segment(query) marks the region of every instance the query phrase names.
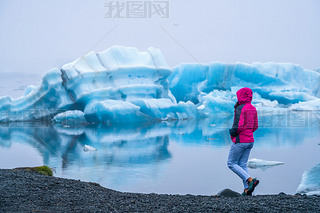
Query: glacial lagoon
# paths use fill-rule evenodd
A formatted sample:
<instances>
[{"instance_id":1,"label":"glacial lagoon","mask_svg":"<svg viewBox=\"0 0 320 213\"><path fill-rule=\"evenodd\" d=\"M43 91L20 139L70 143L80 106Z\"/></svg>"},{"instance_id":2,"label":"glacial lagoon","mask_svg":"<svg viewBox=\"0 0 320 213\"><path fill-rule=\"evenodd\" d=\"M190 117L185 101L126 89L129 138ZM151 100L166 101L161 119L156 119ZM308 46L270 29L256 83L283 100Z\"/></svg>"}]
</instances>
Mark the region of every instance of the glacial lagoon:
<instances>
[{"instance_id":1,"label":"glacial lagoon","mask_svg":"<svg viewBox=\"0 0 320 213\"><path fill-rule=\"evenodd\" d=\"M232 123L233 115L215 115L210 118L196 121L190 120L174 122L164 122L140 126L85 126L76 128L68 127L55 127L50 124L36 123L13 123L0 126L0 168L12 168L26 166L47 165L55 169L54 176L66 178L78 179L84 181L96 182L103 186L116 190L130 192L178 194L189 194L212 195L225 188L242 191L240 179L225 166L231 141L228 131ZM285 165L248 169L252 176L260 179L261 183L254 194L276 194L280 192L295 194L302 180L303 173L317 166L320 162L320 136L319 113L315 111L307 112L291 112L279 114L281 115L260 116L260 127L254 134L256 142L249 158L280 161ZM86 151L85 145L93 147L97 151Z\"/></svg>"},{"instance_id":2,"label":"glacial lagoon","mask_svg":"<svg viewBox=\"0 0 320 213\"><path fill-rule=\"evenodd\" d=\"M2 73L0 80L0 168L8 168L47 165L55 170L54 176L96 182L105 187L125 192L214 195L225 187L242 192L240 179L228 169L226 163L231 142L228 130L232 125L233 117L233 106L237 100L235 92L242 87L249 87L254 91L252 103L257 108L259 117L259 129L254 133L255 144L250 157L266 161L279 161L285 164L271 167L261 166L249 169L252 176L260 179L261 183L255 191L256 194L301 193L320 194L320 144L320 98L319 72L306 69L298 65L287 63L239 63L181 64L174 67L169 67L159 49L150 48L144 53L135 48L115 46L98 53L91 52L59 68L53 68L44 75L36 74ZM73 118L67 116L65 120L57 125L53 125L50 120L54 116L64 116L60 112L72 111L68 115L76 115L79 109L84 117L74 118L75 123L86 120L86 125L69 125L63 122L69 122Z\"/></svg>"}]
</instances>

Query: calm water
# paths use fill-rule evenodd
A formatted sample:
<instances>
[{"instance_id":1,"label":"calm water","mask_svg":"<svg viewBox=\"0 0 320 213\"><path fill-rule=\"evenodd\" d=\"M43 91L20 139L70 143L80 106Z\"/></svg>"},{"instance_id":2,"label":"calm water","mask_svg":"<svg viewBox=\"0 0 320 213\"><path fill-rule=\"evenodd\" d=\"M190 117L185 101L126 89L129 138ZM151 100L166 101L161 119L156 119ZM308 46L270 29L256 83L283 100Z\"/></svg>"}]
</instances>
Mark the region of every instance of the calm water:
<instances>
[{"instance_id":1,"label":"calm water","mask_svg":"<svg viewBox=\"0 0 320 213\"><path fill-rule=\"evenodd\" d=\"M130 127L106 127L94 128L86 127L78 129L66 128L58 128L37 124L19 124L0 127L0 168L11 168L25 166L36 166L45 164L56 169L55 176L97 182L103 186L120 191L180 194L193 194L212 195L225 188L242 191L242 183L238 177L227 168L226 162L230 144L231 144L227 129L232 125L232 115L218 116L214 118L201 121L187 121L175 123L160 123L148 126ZM260 179L261 183L256 190L256 194L272 194L282 192L294 194L301 180L304 171L310 169L320 162L320 133L318 112L293 112L286 114L269 116L265 114L260 117L260 127L255 134L256 141L250 157L267 160L282 161L286 164L265 169L249 169L251 175ZM84 145L90 145L98 151L84 152Z\"/></svg>"}]
</instances>

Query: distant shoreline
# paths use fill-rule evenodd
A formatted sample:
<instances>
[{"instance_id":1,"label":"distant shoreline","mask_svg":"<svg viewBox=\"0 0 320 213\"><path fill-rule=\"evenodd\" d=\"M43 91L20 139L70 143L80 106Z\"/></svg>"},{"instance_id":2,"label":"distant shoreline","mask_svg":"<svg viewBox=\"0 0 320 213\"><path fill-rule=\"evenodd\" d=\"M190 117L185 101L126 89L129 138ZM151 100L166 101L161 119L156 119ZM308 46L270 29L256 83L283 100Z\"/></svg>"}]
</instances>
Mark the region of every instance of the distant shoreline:
<instances>
[{"instance_id":1,"label":"distant shoreline","mask_svg":"<svg viewBox=\"0 0 320 213\"><path fill-rule=\"evenodd\" d=\"M100 211L105 212L249 212L278 212L282 211L287 212L320 212L320 196L292 195L278 194L280 195L259 195L251 197L239 197L231 198L215 196L177 195L153 194L125 193L112 190L102 187L98 184L85 182L74 180L47 176L33 172L21 170L16 170L0 169L0 212L96 212Z\"/></svg>"}]
</instances>

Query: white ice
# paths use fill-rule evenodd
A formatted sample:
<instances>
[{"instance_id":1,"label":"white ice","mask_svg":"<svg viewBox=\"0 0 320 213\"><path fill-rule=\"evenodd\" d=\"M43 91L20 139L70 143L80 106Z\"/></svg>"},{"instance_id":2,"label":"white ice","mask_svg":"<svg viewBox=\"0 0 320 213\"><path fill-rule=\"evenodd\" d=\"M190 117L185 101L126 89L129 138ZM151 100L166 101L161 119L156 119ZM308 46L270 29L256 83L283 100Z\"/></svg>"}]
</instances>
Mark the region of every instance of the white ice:
<instances>
[{"instance_id":1,"label":"white ice","mask_svg":"<svg viewBox=\"0 0 320 213\"><path fill-rule=\"evenodd\" d=\"M83 151L84 150L85 152L92 151L97 151L97 149L93 147L88 145L84 145Z\"/></svg>"},{"instance_id":2,"label":"white ice","mask_svg":"<svg viewBox=\"0 0 320 213\"><path fill-rule=\"evenodd\" d=\"M301 182L297 189L297 193L300 193L309 195L313 195L315 194L320 195L320 164L318 164L312 168L311 169L306 171L303 173Z\"/></svg>"},{"instance_id":3,"label":"white ice","mask_svg":"<svg viewBox=\"0 0 320 213\"><path fill-rule=\"evenodd\" d=\"M247 167L252 169L256 169L259 168L264 169L275 166L279 165L283 165L284 163L285 162L275 161L269 161L260 159L252 158L253 159L249 159L247 163Z\"/></svg>"}]
</instances>

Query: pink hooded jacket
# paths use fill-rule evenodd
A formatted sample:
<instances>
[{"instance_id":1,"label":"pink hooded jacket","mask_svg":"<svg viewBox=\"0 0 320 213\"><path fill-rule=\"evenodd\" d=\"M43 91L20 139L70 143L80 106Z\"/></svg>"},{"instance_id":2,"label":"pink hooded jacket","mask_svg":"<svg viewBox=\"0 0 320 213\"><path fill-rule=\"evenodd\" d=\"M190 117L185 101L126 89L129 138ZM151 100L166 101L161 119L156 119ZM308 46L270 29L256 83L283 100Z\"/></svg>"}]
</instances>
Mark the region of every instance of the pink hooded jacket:
<instances>
[{"instance_id":1,"label":"pink hooded jacket","mask_svg":"<svg viewBox=\"0 0 320 213\"><path fill-rule=\"evenodd\" d=\"M232 141L235 143L247 143L254 142L253 133L255 131L258 129L258 121L256 108L251 104L252 98L252 90L249 88L245 87L237 91L236 95L238 100L237 104L235 105L234 118L234 122L232 127L229 131L231 136Z\"/></svg>"}]
</instances>

